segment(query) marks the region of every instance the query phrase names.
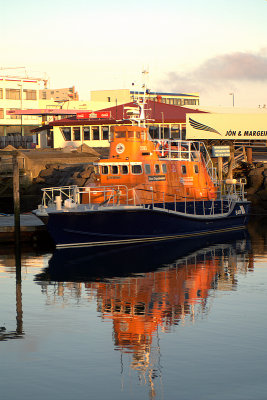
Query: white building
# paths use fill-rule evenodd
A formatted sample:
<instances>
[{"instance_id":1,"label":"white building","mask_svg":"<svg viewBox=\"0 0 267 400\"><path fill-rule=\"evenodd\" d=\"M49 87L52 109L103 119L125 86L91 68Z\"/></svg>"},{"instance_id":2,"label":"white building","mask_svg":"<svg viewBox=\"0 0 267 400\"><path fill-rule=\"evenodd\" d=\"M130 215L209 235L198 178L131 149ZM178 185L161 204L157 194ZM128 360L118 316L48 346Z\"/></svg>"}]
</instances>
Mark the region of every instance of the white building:
<instances>
[{"instance_id":1,"label":"white building","mask_svg":"<svg viewBox=\"0 0 267 400\"><path fill-rule=\"evenodd\" d=\"M41 79L0 76L0 136L14 135L18 134L23 135L29 133L32 128L41 124L41 118L38 116L24 116L8 115L6 111L21 109L34 109L38 108L39 102L39 91L43 84Z\"/></svg>"}]
</instances>

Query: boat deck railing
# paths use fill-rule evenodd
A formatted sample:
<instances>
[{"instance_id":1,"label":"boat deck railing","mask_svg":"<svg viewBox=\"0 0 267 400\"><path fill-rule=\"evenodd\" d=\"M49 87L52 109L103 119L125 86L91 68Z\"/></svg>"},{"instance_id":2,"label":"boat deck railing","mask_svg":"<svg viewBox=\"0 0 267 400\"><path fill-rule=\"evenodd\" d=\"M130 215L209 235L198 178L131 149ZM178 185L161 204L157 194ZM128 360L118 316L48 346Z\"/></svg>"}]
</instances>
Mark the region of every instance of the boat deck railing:
<instances>
[{"instance_id":1,"label":"boat deck railing","mask_svg":"<svg viewBox=\"0 0 267 400\"><path fill-rule=\"evenodd\" d=\"M236 201L245 201L245 194L244 189L245 181L234 182L227 180L221 185L215 188L216 192L216 198L210 198L196 199L191 196L186 196L184 192L179 187L175 190L175 194L161 191L157 191L152 187L146 185L142 185L132 188L122 185L100 187L86 187L70 186L46 188L42 189L43 195L42 207L68 211L76 208L79 204L88 209L96 209L108 207L126 207L135 206L151 209L155 208L169 211L178 212L195 215L207 215L224 214L228 212Z\"/></svg>"}]
</instances>

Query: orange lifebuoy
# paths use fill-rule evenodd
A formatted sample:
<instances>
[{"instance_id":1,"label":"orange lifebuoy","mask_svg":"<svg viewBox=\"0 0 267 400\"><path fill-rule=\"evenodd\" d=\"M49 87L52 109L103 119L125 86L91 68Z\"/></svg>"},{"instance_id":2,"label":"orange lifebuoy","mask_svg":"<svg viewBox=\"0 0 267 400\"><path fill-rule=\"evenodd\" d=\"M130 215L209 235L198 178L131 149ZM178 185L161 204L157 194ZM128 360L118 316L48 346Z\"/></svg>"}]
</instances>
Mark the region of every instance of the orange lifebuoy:
<instances>
[{"instance_id":1,"label":"orange lifebuoy","mask_svg":"<svg viewBox=\"0 0 267 400\"><path fill-rule=\"evenodd\" d=\"M158 155L158 156L163 157L167 157L169 151L169 147L167 142L163 140L159 141L158 141L156 145L156 151Z\"/></svg>"}]
</instances>

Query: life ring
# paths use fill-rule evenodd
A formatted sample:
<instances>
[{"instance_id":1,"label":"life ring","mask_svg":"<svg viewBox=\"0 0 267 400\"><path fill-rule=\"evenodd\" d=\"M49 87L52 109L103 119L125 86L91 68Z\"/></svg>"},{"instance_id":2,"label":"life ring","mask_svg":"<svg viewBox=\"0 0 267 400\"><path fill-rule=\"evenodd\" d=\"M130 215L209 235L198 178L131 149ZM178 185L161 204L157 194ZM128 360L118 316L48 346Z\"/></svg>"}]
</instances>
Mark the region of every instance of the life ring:
<instances>
[{"instance_id":1,"label":"life ring","mask_svg":"<svg viewBox=\"0 0 267 400\"><path fill-rule=\"evenodd\" d=\"M163 140L159 141L158 141L156 145L156 153L157 153L159 157L167 157L169 152L169 147L167 142Z\"/></svg>"}]
</instances>

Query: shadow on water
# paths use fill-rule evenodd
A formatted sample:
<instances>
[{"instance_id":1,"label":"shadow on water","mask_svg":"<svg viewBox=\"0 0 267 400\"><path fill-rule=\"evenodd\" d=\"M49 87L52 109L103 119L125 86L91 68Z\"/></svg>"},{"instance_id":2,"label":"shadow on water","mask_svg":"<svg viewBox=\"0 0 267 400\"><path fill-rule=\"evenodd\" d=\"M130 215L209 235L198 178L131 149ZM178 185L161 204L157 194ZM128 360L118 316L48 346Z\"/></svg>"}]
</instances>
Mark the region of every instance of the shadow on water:
<instances>
[{"instance_id":1,"label":"shadow on water","mask_svg":"<svg viewBox=\"0 0 267 400\"><path fill-rule=\"evenodd\" d=\"M200 250L199 256L201 257L201 249L216 245L219 249L221 244L226 245L237 246L239 241L246 241L246 250L249 243L249 235L246 229L235 232L229 232L226 234L217 234L182 240L168 242L164 241L152 244L135 245L117 248L80 248L55 250L47 268L40 274L36 276L36 281L71 281L76 282L97 281L107 278L127 276L134 274L140 274L156 270L167 265L175 263L180 259Z\"/></svg>"}]
</instances>

